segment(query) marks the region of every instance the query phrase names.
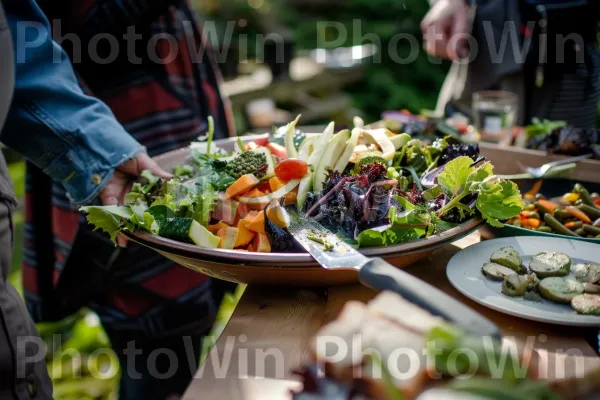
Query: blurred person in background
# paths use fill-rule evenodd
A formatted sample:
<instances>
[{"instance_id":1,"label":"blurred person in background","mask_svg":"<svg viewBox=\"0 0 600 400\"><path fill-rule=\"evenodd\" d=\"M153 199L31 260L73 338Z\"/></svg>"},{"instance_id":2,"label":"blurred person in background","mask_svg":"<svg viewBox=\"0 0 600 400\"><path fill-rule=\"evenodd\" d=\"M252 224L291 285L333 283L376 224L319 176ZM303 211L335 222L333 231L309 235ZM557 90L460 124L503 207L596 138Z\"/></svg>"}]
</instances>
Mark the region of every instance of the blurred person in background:
<instances>
[{"instance_id":1,"label":"blurred person in background","mask_svg":"<svg viewBox=\"0 0 600 400\"><path fill-rule=\"evenodd\" d=\"M60 182L51 180L29 163L27 171L26 217L23 280L27 305L36 322L57 320L85 305L98 314L121 364L120 399L164 399L173 394L181 395L196 372L190 366L198 366L202 337L210 332L225 289L232 287L176 264L145 247L131 242L124 248L116 248L104 233L94 232L74 206ZM150 157L184 147L207 132L207 116L215 118L215 138L224 138L234 133L229 106L219 91L220 74L188 2L179 0L63 1L38 0L39 4L54 27L55 38L63 47L71 59L84 91L107 104L125 129L123 135L131 136L145 146ZM170 358L162 353L156 360L156 374L148 370L150 354L157 349L166 349L176 356L175 374L168 379L159 379L160 374L170 371ZM132 340L141 353L128 361L123 351ZM118 46L105 39L96 40L107 34L112 35ZM135 41L124 37L130 30L139 36ZM97 55L87 50L91 43L96 43Z\"/></svg>"},{"instance_id":2,"label":"blurred person in background","mask_svg":"<svg viewBox=\"0 0 600 400\"><path fill-rule=\"evenodd\" d=\"M105 206L122 202L128 186L145 168L165 179L170 177L146 153L144 147L126 133L105 104L84 94L79 87L72 67L58 46L50 37L49 26L37 4L32 0L3 0L0 4L0 108L0 141L26 157L40 169L60 182L75 204L85 204L98 197ZM14 238L12 215L17 203L3 155L0 151L0 398L4 400L52 399L52 385L47 372L44 346L20 296L8 280L11 264L11 251ZM63 56L56 60L52 59L55 54ZM13 57L13 49L17 51L17 57Z\"/></svg>"},{"instance_id":3,"label":"blurred person in background","mask_svg":"<svg viewBox=\"0 0 600 400\"><path fill-rule=\"evenodd\" d=\"M520 101L517 125L529 124L533 117L567 121L570 125L585 128L594 127L600 90L600 56L597 36L600 17L600 2L595 0L479 0L471 2L464 0L431 0L431 9L421 23L426 51L432 55L452 60L454 64L444 86L455 88L450 96L441 96L440 103L453 99L470 107L472 93L482 90L504 90L517 94ZM477 44L477 53L470 55L469 41L458 39L463 35L471 32ZM475 7L469 3L477 3L474 18L470 22L470 13ZM459 65L467 56L471 61L467 64ZM437 110L443 109L444 104L438 104Z\"/></svg>"}]
</instances>

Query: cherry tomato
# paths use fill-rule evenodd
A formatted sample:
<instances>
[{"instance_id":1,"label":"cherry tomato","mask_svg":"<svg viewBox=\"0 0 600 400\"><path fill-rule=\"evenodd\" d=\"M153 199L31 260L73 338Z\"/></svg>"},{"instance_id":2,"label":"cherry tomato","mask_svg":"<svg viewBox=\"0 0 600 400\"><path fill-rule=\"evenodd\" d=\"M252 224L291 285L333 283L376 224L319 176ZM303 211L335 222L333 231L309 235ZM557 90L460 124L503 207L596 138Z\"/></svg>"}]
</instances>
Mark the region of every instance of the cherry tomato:
<instances>
[{"instance_id":1,"label":"cherry tomato","mask_svg":"<svg viewBox=\"0 0 600 400\"><path fill-rule=\"evenodd\" d=\"M281 159L286 159L287 157L287 152L285 148L285 147L275 143L269 143L264 147L266 147L270 150L273 155Z\"/></svg>"},{"instance_id":2,"label":"cherry tomato","mask_svg":"<svg viewBox=\"0 0 600 400\"><path fill-rule=\"evenodd\" d=\"M275 173L277 177L283 181L288 181L294 179L299 179L305 176L307 172L308 168L308 164L304 161L297 159L288 159L280 162L275 168Z\"/></svg>"}]
</instances>

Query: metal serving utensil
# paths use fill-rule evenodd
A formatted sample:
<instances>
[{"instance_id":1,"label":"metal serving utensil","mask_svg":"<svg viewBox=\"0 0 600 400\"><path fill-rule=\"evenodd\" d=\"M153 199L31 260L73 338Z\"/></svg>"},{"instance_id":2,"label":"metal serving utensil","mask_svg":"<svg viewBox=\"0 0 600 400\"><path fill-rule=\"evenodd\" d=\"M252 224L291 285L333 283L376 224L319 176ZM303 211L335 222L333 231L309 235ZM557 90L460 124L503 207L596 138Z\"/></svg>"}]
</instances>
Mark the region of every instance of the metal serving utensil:
<instances>
[{"instance_id":1,"label":"metal serving utensil","mask_svg":"<svg viewBox=\"0 0 600 400\"><path fill-rule=\"evenodd\" d=\"M489 320L457 300L429 284L392 265L380 258L368 258L357 251L313 219L300 215L294 207L287 207L290 218L290 231L298 243L324 268L331 270L354 270L358 272L358 279L361 284L379 291L389 290L397 293L413 303L435 315L442 317L470 334L478 336L485 336L501 339L501 334L497 326Z\"/></svg>"},{"instance_id":2,"label":"metal serving utensil","mask_svg":"<svg viewBox=\"0 0 600 400\"><path fill-rule=\"evenodd\" d=\"M519 161L517 162L521 169L531 175L535 178L541 178L545 176L552 168L563 165L580 161L591 158L595 155L592 154L588 154L580 156L566 158L546 163L541 166L536 168L523 166Z\"/></svg>"}]
</instances>

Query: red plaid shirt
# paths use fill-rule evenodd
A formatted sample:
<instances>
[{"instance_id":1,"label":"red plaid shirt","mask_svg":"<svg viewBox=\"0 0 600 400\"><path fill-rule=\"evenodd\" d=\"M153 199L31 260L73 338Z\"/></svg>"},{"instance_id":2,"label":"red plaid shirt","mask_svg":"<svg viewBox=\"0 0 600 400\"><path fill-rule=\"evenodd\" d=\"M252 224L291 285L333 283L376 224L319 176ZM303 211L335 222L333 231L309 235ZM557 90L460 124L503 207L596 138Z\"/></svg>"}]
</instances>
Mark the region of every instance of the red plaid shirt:
<instances>
[{"instance_id":1,"label":"red plaid shirt","mask_svg":"<svg viewBox=\"0 0 600 400\"><path fill-rule=\"evenodd\" d=\"M170 0L149 2L142 0L74 1L40 3L55 28L55 39L59 41L56 21L61 21L62 45L70 56L86 90L109 105L117 118L131 135L146 147L151 156L186 146L207 131L207 115L214 116L216 137L225 137L233 132L231 113L219 91L220 75L187 2ZM138 250L145 256L121 274L122 284L91 300L87 305L96 310L104 322L131 329L144 329L153 334L162 334L172 326L198 323L203 318L197 312L212 313L215 306L207 306L209 283L206 276L191 271L153 253ZM72 252L72 244L83 216L70 205L61 183L48 183L49 190L43 192L44 182L37 173L35 183L28 179L26 200L25 243L23 267L23 282L28 306L35 320L39 321L58 318L64 315L55 310L49 311L48 304L57 302L56 297L66 295L53 290L60 281L63 269ZM81 48L86 49L97 33L111 33L118 41L119 53L113 62L101 64L93 59L94 54L80 53L69 38L68 33L76 33L81 41ZM160 315L171 309L163 303L197 306L195 315L179 315L166 324ZM132 26L141 37L130 48L122 35ZM99 40L95 55L107 60L114 48L103 47L108 41ZM146 50L153 39L155 54ZM130 244L127 249L135 254L138 246ZM88 265L75 265L72 267L86 269ZM174 41L164 39L168 33ZM52 205L44 211L44 204ZM157 63L157 59L169 61ZM76 62L81 55L81 63Z\"/></svg>"}]
</instances>

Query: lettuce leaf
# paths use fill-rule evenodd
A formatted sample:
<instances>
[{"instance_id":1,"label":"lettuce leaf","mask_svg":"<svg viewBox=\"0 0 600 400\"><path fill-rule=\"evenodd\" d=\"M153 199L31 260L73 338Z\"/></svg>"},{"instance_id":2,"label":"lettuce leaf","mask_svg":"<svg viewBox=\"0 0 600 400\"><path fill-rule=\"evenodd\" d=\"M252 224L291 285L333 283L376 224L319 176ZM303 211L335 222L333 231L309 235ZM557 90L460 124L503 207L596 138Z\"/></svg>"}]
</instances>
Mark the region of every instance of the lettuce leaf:
<instances>
[{"instance_id":1,"label":"lettuce leaf","mask_svg":"<svg viewBox=\"0 0 600 400\"><path fill-rule=\"evenodd\" d=\"M477 199L475 207L489 224L496 227L503 227L502 221L518 215L524 205L517 185L510 181L503 181L494 176L493 167L488 161L474 165L470 157L462 156L450 161L438 177L438 182L451 200L437 213L438 218L442 216L453 208L457 209L461 218L474 213L476 211L460 201L470 195L476 195Z\"/></svg>"},{"instance_id":2,"label":"lettuce leaf","mask_svg":"<svg viewBox=\"0 0 600 400\"><path fill-rule=\"evenodd\" d=\"M86 217L88 222L95 227L94 231L99 229L109 234L112 241L116 244L116 239L124 220L129 220L134 215L129 206L87 206L78 209L88 215Z\"/></svg>"},{"instance_id":3,"label":"lettuce leaf","mask_svg":"<svg viewBox=\"0 0 600 400\"><path fill-rule=\"evenodd\" d=\"M471 166L473 164L473 160L469 157L465 156L461 156L454 159L447 163L442 172L438 176L438 182L448 193L458 193L462 191L467 181L468 176L473 172Z\"/></svg>"},{"instance_id":4,"label":"lettuce leaf","mask_svg":"<svg viewBox=\"0 0 600 400\"><path fill-rule=\"evenodd\" d=\"M374 247L391 245L416 240L428 233L428 227L430 223L430 214L422 211L419 207L414 205L407 200L401 197L397 197L398 202L403 206L405 210L398 213L396 207L391 207L388 216L391 224L376 228L364 230L357 237L358 247Z\"/></svg>"},{"instance_id":5,"label":"lettuce leaf","mask_svg":"<svg viewBox=\"0 0 600 400\"><path fill-rule=\"evenodd\" d=\"M477 208L489 224L495 227L502 227L503 225L499 220L506 220L514 216L519 214L523 206L523 202L518 187L514 182L508 181L500 181L492 183L481 183L478 188L479 194L477 200Z\"/></svg>"}]
</instances>

